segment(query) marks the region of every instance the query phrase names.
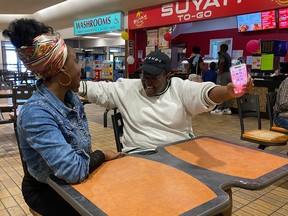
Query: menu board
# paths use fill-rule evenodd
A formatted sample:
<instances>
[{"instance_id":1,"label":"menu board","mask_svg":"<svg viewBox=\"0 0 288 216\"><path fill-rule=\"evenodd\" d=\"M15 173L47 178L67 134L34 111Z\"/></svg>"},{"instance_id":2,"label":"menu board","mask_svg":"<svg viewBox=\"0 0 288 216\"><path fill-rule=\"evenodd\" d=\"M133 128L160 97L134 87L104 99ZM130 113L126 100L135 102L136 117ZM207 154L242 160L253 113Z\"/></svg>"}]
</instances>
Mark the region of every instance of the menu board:
<instances>
[{"instance_id":1,"label":"menu board","mask_svg":"<svg viewBox=\"0 0 288 216\"><path fill-rule=\"evenodd\" d=\"M262 29L264 30L268 29L272 29L276 28L276 19L275 10L271 11L261 12L261 17Z\"/></svg>"},{"instance_id":2,"label":"menu board","mask_svg":"<svg viewBox=\"0 0 288 216\"><path fill-rule=\"evenodd\" d=\"M243 32L254 31L270 29L275 29L276 27L276 14L275 10L271 10L271 11L260 12L242 15L237 16L238 30L238 32Z\"/></svg>"},{"instance_id":3,"label":"menu board","mask_svg":"<svg viewBox=\"0 0 288 216\"><path fill-rule=\"evenodd\" d=\"M286 9L279 9L279 27L280 29L287 28L288 28L288 8L284 8Z\"/></svg>"}]
</instances>

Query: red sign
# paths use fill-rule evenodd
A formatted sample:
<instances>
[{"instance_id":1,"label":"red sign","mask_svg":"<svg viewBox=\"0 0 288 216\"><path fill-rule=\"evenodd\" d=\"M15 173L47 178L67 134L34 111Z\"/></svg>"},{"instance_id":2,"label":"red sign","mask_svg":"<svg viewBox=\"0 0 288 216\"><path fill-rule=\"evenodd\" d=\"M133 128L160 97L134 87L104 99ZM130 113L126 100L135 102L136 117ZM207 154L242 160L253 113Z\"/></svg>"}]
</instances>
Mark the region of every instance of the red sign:
<instances>
[{"instance_id":1,"label":"red sign","mask_svg":"<svg viewBox=\"0 0 288 216\"><path fill-rule=\"evenodd\" d=\"M262 28L263 30L268 29L272 29L276 28L276 15L275 10L271 10L273 11L261 12L261 16Z\"/></svg>"},{"instance_id":2,"label":"red sign","mask_svg":"<svg viewBox=\"0 0 288 216\"><path fill-rule=\"evenodd\" d=\"M288 8L283 9L279 10L279 27L280 29L287 28L288 28Z\"/></svg>"},{"instance_id":3,"label":"red sign","mask_svg":"<svg viewBox=\"0 0 288 216\"><path fill-rule=\"evenodd\" d=\"M164 4L163 4L148 8L138 9L140 10L129 11L128 16L128 26L130 30L135 29L170 25L189 22L198 21L217 18L237 15L247 13L276 9L281 8L288 6L288 0L179 0Z\"/></svg>"}]
</instances>

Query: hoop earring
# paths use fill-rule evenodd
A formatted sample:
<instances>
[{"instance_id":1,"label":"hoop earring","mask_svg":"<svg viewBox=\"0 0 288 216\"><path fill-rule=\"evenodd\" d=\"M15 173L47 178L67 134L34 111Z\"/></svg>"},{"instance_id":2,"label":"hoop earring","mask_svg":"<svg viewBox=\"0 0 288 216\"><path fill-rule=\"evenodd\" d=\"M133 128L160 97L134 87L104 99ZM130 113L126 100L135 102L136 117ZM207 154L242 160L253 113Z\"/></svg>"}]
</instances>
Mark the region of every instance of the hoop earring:
<instances>
[{"instance_id":1,"label":"hoop earring","mask_svg":"<svg viewBox=\"0 0 288 216\"><path fill-rule=\"evenodd\" d=\"M58 81L60 84L60 85L64 86L68 86L71 82L72 80L71 75L64 71L65 72L60 73L58 77ZM61 82L59 78L62 76L60 75L65 75L69 77L69 82L64 84L64 83Z\"/></svg>"}]
</instances>

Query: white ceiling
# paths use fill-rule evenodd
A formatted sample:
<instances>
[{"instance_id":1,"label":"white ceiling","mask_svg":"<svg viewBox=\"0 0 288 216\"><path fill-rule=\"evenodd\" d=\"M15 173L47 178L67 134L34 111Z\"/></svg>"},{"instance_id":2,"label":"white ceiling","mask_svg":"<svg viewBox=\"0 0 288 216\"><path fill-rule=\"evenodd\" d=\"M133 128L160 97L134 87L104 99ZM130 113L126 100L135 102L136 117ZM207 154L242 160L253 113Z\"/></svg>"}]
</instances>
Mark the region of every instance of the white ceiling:
<instances>
[{"instance_id":1,"label":"white ceiling","mask_svg":"<svg viewBox=\"0 0 288 216\"><path fill-rule=\"evenodd\" d=\"M171 0L65 0L0 0L0 29L5 29L11 21L16 18L27 17L31 17L43 22L57 30L73 27L73 21L75 20L87 18L101 15L105 14L119 11L123 11L126 16L128 11L156 5L164 3L171 2Z\"/></svg>"},{"instance_id":2,"label":"white ceiling","mask_svg":"<svg viewBox=\"0 0 288 216\"><path fill-rule=\"evenodd\" d=\"M32 14L44 8L46 8L65 1L66 0L50 0L46 1L36 0L0 0L1 7L0 8L0 14Z\"/></svg>"}]
</instances>

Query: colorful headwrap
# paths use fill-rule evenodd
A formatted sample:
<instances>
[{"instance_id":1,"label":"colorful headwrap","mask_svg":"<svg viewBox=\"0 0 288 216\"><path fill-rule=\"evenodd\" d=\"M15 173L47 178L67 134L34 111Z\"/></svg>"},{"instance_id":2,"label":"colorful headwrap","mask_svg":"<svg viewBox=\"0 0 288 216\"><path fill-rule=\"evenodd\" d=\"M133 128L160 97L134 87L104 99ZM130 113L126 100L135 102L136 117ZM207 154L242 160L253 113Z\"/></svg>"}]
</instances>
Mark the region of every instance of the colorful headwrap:
<instances>
[{"instance_id":1,"label":"colorful headwrap","mask_svg":"<svg viewBox=\"0 0 288 216\"><path fill-rule=\"evenodd\" d=\"M32 71L37 77L45 79L51 77L60 72L60 70L64 65L68 54L67 47L63 39L59 35L49 34L42 34L33 39L33 46L23 46L17 49L17 53L20 59L28 70Z\"/></svg>"}]
</instances>

